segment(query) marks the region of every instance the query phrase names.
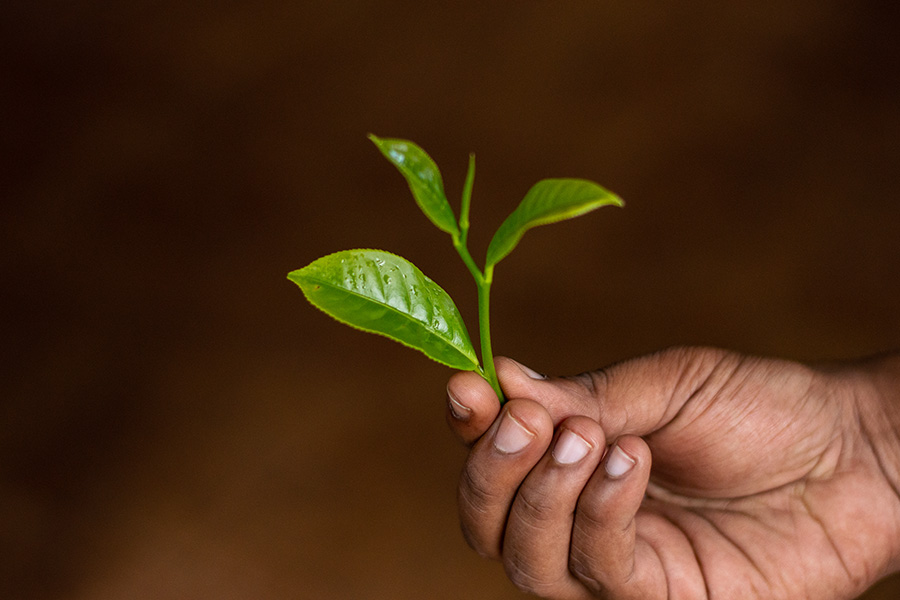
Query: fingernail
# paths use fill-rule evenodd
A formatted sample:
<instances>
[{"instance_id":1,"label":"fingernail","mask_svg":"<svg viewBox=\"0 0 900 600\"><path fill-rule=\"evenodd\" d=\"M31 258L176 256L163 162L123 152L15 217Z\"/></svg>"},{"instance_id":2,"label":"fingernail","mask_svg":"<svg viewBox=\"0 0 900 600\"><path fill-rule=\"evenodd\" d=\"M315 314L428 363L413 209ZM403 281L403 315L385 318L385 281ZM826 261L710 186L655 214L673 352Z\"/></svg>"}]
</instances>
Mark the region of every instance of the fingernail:
<instances>
[{"instance_id":1,"label":"fingernail","mask_svg":"<svg viewBox=\"0 0 900 600\"><path fill-rule=\"evenodd\" d=\"M494 439L494 445L501 453L510 454L518 452L525 448L534 438L534 434L528 430L507 411L503 417L496 435Z\"/></svg>"},{"instance_id":2,"label":"fingernail","mask_svg":"<svg viewBox=\"0 0 900 600\"><path fill-rule=\"evenodd\" d=\"M468 421L471 415L471 409L460 402L450 390L448 386L447 391L448 403L452 416L461 421Z\"/></svg>"},{"instance_id":3,"label":"fingernail","mask_svg":"<svg viewBox=\"0 0 900 600\"><path fill-rule=\"evenodd\" d=\"M552 452L554 459L559 463L565 465L573 464L583 459L591 448L590 444L580 436L569 430L563 430L559 437L555 446Z\"/></svg>"},{"instance_id":4,"label":"fingernail","mask_svg":"<svg viewBox=\"0 0 900 600\"><path fill-rule=\"evenodd\" d=\"M632 469L636 462L616 445L612 449L606 462L605 469L608 475L612 478L618 478L623 476Z\"/></svg>"},{"instance_id":5,"label":"fingernail","mask_svg":"<svg viewBox=\"0 0 900 600\"><path fill-rule=\"evenodd\" d=\"M533 379L540 380L546 379L546 376L518 362L516 363L523 372L529 377Z\"/></svg>"}]
</instances>

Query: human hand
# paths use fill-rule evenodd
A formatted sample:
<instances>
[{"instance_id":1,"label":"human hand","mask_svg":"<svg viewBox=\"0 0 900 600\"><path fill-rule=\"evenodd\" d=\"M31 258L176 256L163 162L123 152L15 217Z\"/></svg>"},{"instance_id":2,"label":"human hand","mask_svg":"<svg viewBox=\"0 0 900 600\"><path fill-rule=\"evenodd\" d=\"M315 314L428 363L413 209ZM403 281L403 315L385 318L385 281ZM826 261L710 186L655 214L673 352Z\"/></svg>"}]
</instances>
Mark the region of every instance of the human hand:
<instances>
[{"instance_id":1,"label":"human hand","mask_svg":"<svg viewBox=\"0 0 900 600\"><path fill-rule=\"evenodd\" d=\"M787 361L754 358L708 348L676 348L571 378L545 378L509 359L497 359L498 374L508 401L501 410L489 385L475 373L456 373L448 382L448 424L471 449L459 485L459 510L464 535L476 552L503 562L509 577L520 589L549 598L667 599L738 598L832 599L856 597L883 575L900 569L900 456L894 407L885 403L885 389L900 389L897 359L816 369ZM886 386L884 372L892 373Z\"/></svg>"}]
</instances>

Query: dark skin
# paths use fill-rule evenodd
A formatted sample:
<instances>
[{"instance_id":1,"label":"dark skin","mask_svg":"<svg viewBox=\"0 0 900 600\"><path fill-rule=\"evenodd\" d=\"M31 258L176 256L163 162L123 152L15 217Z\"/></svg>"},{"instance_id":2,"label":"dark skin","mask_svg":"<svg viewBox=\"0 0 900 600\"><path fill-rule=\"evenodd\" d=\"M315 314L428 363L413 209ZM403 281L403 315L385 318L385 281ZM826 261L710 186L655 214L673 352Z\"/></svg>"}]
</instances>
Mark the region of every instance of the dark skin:
<instances>
[{"instance_id":1,"label":"dark skin","mask_svg":"<svg viewBox=\"0 0 900 600\"><path fill-rule=\"evenodd\" d=\"M900 417L900 353L848 364L809 366L789 361L755 358L709 348L676 348L570 378L545 378L509 359L497 358L498 374L508 401L501 409L490 386L476 373L457 373L448 381L448 423L470 450L459 485L459 508L463 532L470 545L483 556L502 561L511 580L522 590L553 599L843 599L856 597L881 577L900 570Z\"/></svg>"}]
</instances>

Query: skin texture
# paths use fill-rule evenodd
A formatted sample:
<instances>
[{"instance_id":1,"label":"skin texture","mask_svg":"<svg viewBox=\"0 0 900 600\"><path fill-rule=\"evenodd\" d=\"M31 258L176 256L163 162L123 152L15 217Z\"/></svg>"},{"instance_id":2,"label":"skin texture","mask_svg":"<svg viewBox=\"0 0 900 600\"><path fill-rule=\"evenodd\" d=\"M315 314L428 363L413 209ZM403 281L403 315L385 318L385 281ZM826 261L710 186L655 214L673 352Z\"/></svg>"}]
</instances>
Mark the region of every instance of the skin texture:
<instances>
[{"instance_id":1,"label":"skin texture","mask_svg":"<svg viewBox=\"0 0 900 600\"><path fill-rule=\"evenodd\" d=\"M574 377L546 378L509 359L497 358L499 380L509 400L501 409L490 386L475 373L457 373L449 379L447 420L453 432L471 448L459 484L459 515L466 540L479 554L502 562L510 579L520 589L546 598L671 599L835 599L856 597L881 577L898 570L900 551L900 449L896 408L900 394L900 359L895 355L850 364L809 366L787 361L750 357L711 348L675 348Z\"/></svg>"}]
</instances>

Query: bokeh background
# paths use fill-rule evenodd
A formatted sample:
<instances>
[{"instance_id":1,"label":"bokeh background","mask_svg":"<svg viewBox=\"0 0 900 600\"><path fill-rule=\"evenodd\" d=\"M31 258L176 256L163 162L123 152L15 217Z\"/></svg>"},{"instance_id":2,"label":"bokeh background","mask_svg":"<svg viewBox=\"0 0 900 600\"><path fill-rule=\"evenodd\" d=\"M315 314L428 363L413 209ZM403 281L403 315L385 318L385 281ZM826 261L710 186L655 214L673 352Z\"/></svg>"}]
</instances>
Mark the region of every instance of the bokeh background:
<instances>
[{"instance_id":1,"label":"bokeh background","mask_svg":"<svg viewBox=\"0 0 900 600\"><path fill-rule=\"evenodd\" d=\"M628 206L530 232L496 271L493 320L495 350L547 373L575 373L674 344L708 344L801 360L850 359L899 346L900 14L897 3L877 0L629 2L226 1L11 2L0 9L0 140L2 313L0 363L0 597L22 599L216 598L319 599L520 598L499 567L466 548L456 522L455 482L465 454L443 424L445 368L392 342L338 325L309 306L284 275L329 252L356 247L384 248L411 259L451 293L470 322L475 320L475 290L448 240L419 213L401 178L366 139L366 133L414 139L441 165L450 198L458 198L470 150L478 155L470 246L481 256L492 233L535 180L552 176L590 177L622 195ZM867 598L897 598L900 586L888 579Z\"/></svg>"}]
</instances>

